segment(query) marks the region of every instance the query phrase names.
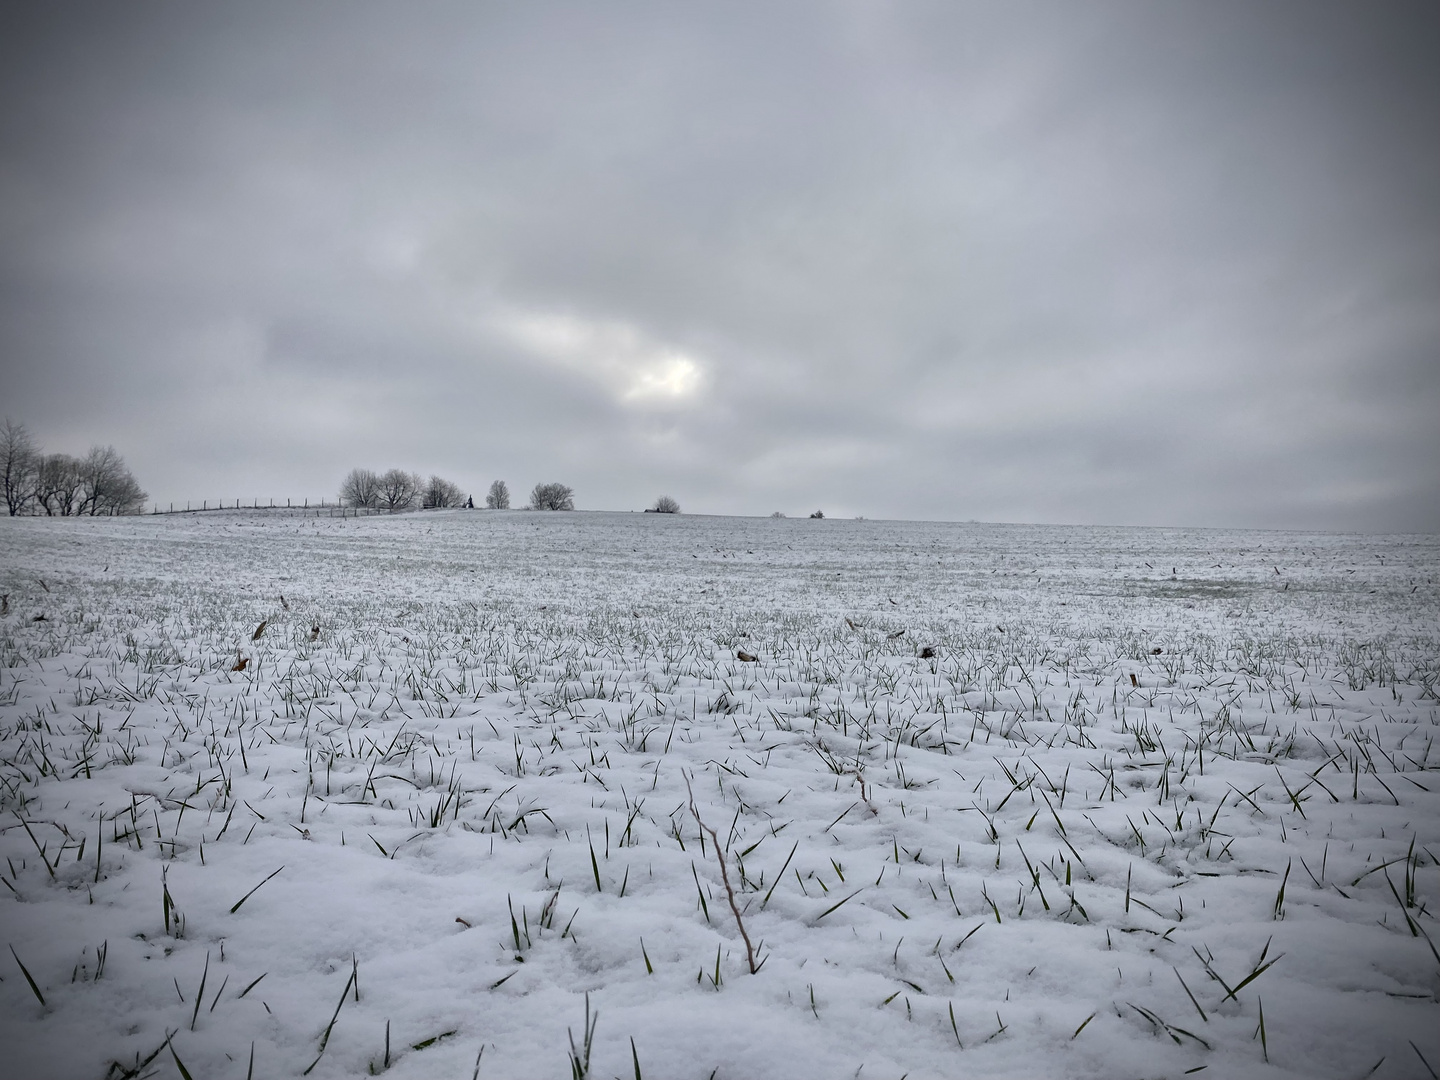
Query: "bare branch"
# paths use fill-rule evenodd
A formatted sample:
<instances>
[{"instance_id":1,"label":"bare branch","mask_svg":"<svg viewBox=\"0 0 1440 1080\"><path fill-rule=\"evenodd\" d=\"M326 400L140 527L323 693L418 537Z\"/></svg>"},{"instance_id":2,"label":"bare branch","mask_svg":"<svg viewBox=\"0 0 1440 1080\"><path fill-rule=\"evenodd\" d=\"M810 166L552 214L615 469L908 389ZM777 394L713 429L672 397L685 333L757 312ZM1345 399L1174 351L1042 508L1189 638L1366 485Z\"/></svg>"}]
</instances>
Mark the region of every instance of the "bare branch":
<instances>
[{"instance_id":1,"label":"bare branch","mask_svg":"<svg viewBox=\"0 0 1440 1080\"><path fill-rule=\"evenodd\" d=\"M757 973L758 968L752 943L744 925L741 913L729 878L724 851L715 831L705 824L696 805L688 776L686 782L689 798L689 808L699 827L710 836L713 842L729 904L746 947L748 967L751 974Z\"/></svg>"}]
</instances>

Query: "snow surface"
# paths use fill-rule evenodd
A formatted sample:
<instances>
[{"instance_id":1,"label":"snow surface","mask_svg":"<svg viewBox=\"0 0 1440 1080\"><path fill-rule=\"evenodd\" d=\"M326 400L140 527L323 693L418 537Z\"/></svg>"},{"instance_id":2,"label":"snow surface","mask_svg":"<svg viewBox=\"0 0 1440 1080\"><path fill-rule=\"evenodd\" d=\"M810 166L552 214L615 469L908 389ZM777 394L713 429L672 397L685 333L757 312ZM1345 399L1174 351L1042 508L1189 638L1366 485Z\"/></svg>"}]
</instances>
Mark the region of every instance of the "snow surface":
<instances>
[{"instance_id":1,"label":"snow surface","mask_svg":"<svg viewBox=\"0 0 1440 1080\"><path fill-rule=\"evenodd\" d=\"M353 519L263 511L113 520L0 519L0 857L0 1074L12 1077L207 1076L473 1076L510 1077L572 1076L571 1037L583 1056L586 994L596 1019L590 1075L661 1078L840 1077L1416 1077L1440 1066L1436 905L1440 538L464 511ZM714 847L689 809L688 779L699 816L717 835L761 970L751 975Z\"/></svg>"}]
</instances>

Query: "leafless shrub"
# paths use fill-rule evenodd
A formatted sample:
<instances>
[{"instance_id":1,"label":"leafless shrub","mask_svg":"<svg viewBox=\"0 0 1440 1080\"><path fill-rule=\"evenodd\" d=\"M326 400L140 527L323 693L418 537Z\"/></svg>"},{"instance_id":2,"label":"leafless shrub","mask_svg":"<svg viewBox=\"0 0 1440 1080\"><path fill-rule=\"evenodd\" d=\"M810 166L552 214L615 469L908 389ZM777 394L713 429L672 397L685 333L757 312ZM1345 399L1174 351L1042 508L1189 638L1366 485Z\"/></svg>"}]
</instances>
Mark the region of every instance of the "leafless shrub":
<instances>
[{"instance_id":1,"label":"leafless shrub","mask_svg":"<svg viewBox=\"0 0 1440 1080\"><path fill-rule=\"evenodd\" d=\"M504 480L494 480L490 486L486 498L486 507L492 509L510 509L510 494L508 486Z\"/></svg>"},{"instance_id":2,"label":"leafless shrub","mask_svg":"<svg viewBox=\"0 0 1440 1080\"><path fill-rule=\"evenodd\" d=\"M667 495L663 495L656 500L655 505L651 508L651 512L666 514L680 514L681 510L677 501L673 498Z\"/></svg>"}]
</instances>

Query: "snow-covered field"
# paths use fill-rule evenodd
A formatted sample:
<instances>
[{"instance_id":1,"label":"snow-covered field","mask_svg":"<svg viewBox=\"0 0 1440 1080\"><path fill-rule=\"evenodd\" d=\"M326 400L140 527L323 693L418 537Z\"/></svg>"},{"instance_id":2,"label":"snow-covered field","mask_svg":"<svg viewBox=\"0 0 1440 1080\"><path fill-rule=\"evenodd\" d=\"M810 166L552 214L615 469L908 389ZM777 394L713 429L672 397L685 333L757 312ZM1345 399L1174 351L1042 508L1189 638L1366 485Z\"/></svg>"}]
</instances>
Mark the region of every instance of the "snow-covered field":
<instances>
[{"instance_id":1,"label":"snow-covered field","mask_svg":"<svg viewBox=\"0 0 1440 1080\"><path fill-rule=\"evenodd\" d=\"M0 1073L7 1077L472 1077L528 1077L572 1077L584 1069L586 994L594 1023L588 1075L607 1078L916 1077L1425 1077L1440 1067L1440 817L1440 538L459 511L362 520L230 512L117 520L0 520L0 905ZM753 975L726 878L760 969Z\"/></svg>"}]
</instances>

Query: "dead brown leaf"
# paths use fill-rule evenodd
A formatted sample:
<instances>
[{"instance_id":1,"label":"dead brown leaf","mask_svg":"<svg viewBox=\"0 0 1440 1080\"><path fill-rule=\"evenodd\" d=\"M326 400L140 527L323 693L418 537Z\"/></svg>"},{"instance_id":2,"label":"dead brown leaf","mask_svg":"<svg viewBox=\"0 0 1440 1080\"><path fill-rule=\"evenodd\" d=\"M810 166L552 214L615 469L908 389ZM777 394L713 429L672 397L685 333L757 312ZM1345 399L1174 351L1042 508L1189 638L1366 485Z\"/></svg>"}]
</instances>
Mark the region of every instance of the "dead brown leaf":
<instances>
[{"instance_id":1,"label":"dead brown leaf","mask_svg":"<svg viewBox=\"0 0 1440 1080\"><path fill-rule=\"evenodd\" d=\"M738 660L745 662L754 662L758 661L758 656L739 649L736 654Z\"/></svg>"},{"instance_id":2,"label":"dead brown leaf","mask_svg":"<svg viewBox=\"0 0 1440 1080\"><path fill-rule=\"evenodd\" d=\"M268 620L264 620L257 627L252 636L252 641L258 641L263 634L268 625Z\"/></svg>"}]
</instances>

